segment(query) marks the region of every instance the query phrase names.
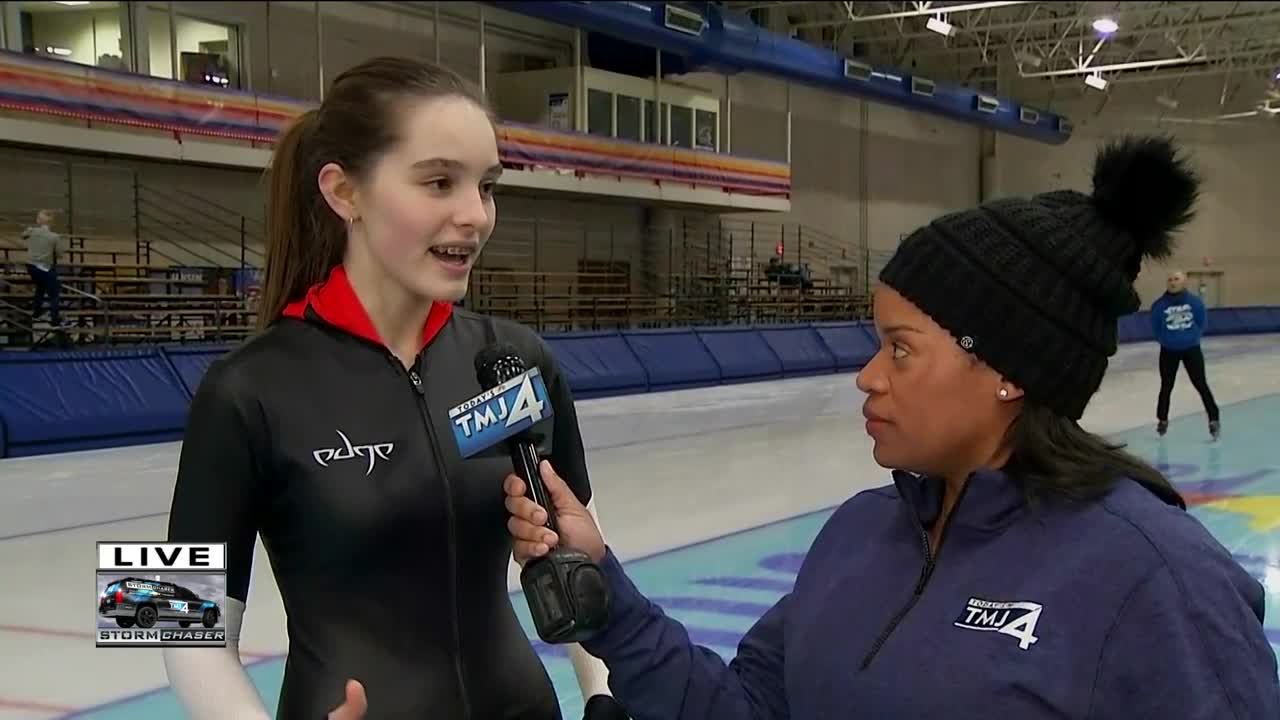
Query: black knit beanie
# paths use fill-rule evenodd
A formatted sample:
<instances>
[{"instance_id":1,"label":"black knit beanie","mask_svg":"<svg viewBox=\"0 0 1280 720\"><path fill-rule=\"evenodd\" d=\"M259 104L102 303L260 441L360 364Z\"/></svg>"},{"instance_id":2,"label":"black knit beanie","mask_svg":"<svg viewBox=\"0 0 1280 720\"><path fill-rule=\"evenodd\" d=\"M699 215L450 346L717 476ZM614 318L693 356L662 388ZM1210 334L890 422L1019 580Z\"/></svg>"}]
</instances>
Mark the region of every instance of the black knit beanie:
<instances>
[{"instance_id":1,"label":"black knit beanie","mask_svg":"<svg viewBox=\"0 0 1280 720\"><path fill-rule=\"evenodd\" d=\"M1026 392L1027 398L1071 419L1078 420L1101 383L1110 356L1117 350L1118 318L1137 311L1142 305L1133 286L1144 258L1165 259L1173 250L1172 233L1191 219L1200 181L1167 138L1126 138L1103 147L1094 159L1092 195L1064 190L1023 198L999 200L940 217L907 237L879 275L882 282L900 293L955 336L959 344Z\"/></svg>"}]
</instances>

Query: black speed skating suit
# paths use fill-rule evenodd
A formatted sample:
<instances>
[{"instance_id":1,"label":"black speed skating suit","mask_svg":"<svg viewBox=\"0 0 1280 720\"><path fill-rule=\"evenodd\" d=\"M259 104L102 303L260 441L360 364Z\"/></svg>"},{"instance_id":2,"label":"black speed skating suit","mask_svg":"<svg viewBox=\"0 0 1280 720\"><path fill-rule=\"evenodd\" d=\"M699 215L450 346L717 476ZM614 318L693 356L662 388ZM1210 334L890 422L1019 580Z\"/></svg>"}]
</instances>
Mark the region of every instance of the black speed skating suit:
<instances>
[{"instance_id":1,"label":"black speed skating suit","mask_svg":"<svg viewBox=\"0 0 1280 720\"><path fill-rule=\"evenodd\" d=\"M277 717L320 719L341 702L347 678L364 683L371 718L514 719L542 720L561 717L554 689L508 601L507 572L511 546L502 483L513 467L505 451L463 460L452 436L447 410L481 392L472 363L477 351L493 339L517 346L528 365L541 367L553 405L554 419L540 423L541 449L584 504L591 498L584 453L569 388L542 339L522 326L437 304L428 321L419 358L409 370L379 342L341 267L267 331L214 362L203 379L190 409L170 518L169 539L175 542L228 542L228 597L246 601L256 534L263 538L288 617L289 653Z\"/></svg>"}]
</instances>

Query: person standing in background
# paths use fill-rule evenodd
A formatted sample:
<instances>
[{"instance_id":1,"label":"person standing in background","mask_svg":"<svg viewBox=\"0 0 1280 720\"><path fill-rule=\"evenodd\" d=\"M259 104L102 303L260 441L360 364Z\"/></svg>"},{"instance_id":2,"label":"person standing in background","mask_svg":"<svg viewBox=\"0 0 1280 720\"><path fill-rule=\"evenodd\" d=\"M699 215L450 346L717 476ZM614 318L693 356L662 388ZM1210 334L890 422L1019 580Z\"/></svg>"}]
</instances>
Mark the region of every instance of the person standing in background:
<instances>
[{"instance_id":1,"label":"person standing in background","mask_svg":"<svg viewBox=\"0 0 1280 720\"><path fill-rule=\"evenodd\" d=\"M48 209L42 209L37 213L36 224L27 228L22 235L28 251L27 271L34 284L34 294L32 308L32 319L33 323L42 313L44 298L48 297L50 308L50 322L55 327L61 327L59 307L59 280L56 270L57 255L62 241L61 236L50 229L55 212Z\"/></svg>"},{"instance_id":2,"label":"person standing in background","mask_svg":"<svg viewBox=\"0 0 1280 720\"><path fill-rule=\"evenodd\" d=\"M1207 325L1207 315L1204 303L1198 296L1186 289L1186 274L1180 270L1169 273L1167 281L1167 291L1152 304L1151 317L1153 333L1160 346L1159 367L1161 382L1157 406L1157 432L1161 437L1167 433L1170 399L1179 366L1185 365L1190 380L1202 399L1209 422L1209 431L1215 441L1220 435L1220 414L1206 377L1205 361L1200 342Z\"/></svg>"}]
</instances>

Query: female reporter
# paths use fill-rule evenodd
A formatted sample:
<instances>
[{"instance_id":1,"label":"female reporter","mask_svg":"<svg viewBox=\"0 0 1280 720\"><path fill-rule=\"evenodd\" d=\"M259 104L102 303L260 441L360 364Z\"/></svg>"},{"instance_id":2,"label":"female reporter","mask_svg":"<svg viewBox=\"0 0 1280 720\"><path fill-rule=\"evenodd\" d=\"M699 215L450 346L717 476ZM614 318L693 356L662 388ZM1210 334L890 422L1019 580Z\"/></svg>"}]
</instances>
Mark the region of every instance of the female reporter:
<instances>
[{"instance_id":1,"label":"female reporter","mask_svg":"<svg viewBox=\"0 0 1280 720\"><path fill-rule=\"evenodd\" d=\"M165 662L173 688L191 716L246 719L269 716L240 664L237 645L259 533L287 613L289 652L277 713L283 718L413 717L559 719L555 691L508 601L507 576L512 549L500 501L511 459L501 454L464 460L454 440L448 410L480 392L473 363L477 352L493 341L511 344L543 372L554 410L554 424L542 443L582 503L592 496L570 390L543 341L521 326L454 308L495 223L494 189L501 171L493 123L483 100L459 77L438 65L381 57L337 76L322 105L298 118L277 144L271 170L265 277L260 313L261 334L210 366L191 405L169 521L169 540L176 542L226 542L229 562L226 617L229 649L166 649ZM575 647L570 650L586 697L605 692L602 665Z\"/></svg>"},{"instance_id":2,"label":"female reporter","mask_svg":"<svg viewBox=\"0 0 1280 720\"><path fill-rule=\"evenodd\" d=\"M523 497L524 483L508 476L506 504L521 563L561 541L601 561L614 595L611 622L585 649L607 663L613 695L635 720L830 718L1027 718L1237 720L1280 717L1276 658L1263 632L1264 591L1191 515L1162 474L1077 425L1117 346L1117 318L1140 308L1133 284L1143 259L1168 256L1172 232L1190 218L1199 182L1164 139L1131 139L1108 147L1095 159L1092 196L1066 191L995 202L940 218L908 237L882 272L873 303L882 347L857 378L878 464L893 469L893 484L849 498L827 521L807 555L793 589L746 633L732 662L691 643L686 630L638 592L552 466L542 468L559 516L560 537L538 527L542 511Z\"/></svg>"}]
</instances>

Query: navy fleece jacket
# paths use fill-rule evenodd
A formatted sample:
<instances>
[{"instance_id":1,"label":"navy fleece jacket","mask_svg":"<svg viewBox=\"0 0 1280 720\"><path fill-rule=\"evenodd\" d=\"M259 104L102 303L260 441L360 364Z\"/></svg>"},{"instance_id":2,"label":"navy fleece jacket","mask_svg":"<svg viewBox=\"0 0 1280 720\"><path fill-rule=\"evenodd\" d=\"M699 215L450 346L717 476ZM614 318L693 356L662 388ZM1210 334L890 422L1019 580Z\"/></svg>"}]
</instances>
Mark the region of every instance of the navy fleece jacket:
<instances>
[{"instance_id":1,"label":"navy fleece jacket","mask_svg":"<svg viewBox=\"0 0 1280 720\"><path fill-rule=\"evenodd\" d=\"M971 478L951 516L938 557L930 557L925 529L940 511L941 483L898 473L893 486L861 493L840 506L822 529L806 557L793 590L768 611L744 637L732 662L691 643L685 630L637 591L610 550L602 564L615 594L610 624L584 647L608 664L610 689L634 720L928 719L1249 720L1280 717L1276 657L1263 632L1263 589L1192 516L1163 502L1136 482L1124 481L1103 499L1086 505L1029 508L1016 484L1000 472L983 472Z\"/></svg>"},{"instance_id":2,"label":"navy fleece jacket","mask_svg":"<svg viewBox=\"0 0 1280 720\"><path fill-rule=\"evenodd\" d=\"M1203 301L1193 293L1185 290L1176 293L1166 293L1154 302L1151 311L1152 329L1156 339L1163 348L1173 351L1185 350L1198 346L1207 325L1207 314Z\"/></svg>"}]
</instances>

